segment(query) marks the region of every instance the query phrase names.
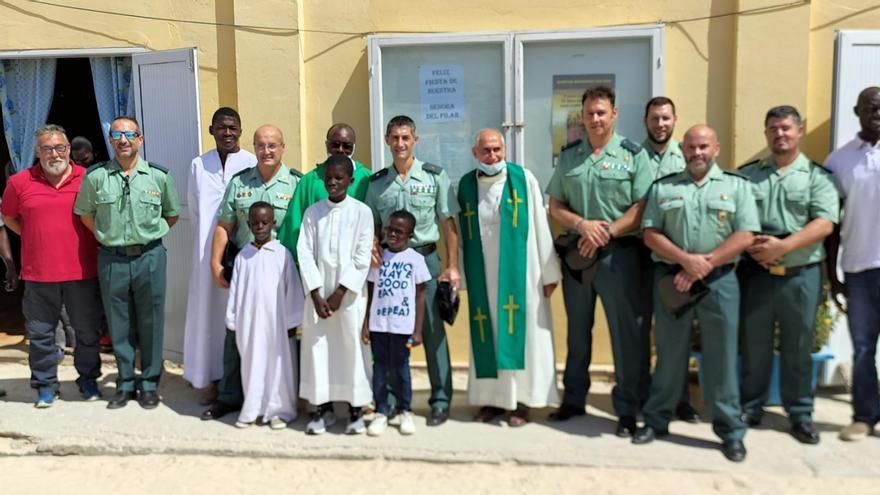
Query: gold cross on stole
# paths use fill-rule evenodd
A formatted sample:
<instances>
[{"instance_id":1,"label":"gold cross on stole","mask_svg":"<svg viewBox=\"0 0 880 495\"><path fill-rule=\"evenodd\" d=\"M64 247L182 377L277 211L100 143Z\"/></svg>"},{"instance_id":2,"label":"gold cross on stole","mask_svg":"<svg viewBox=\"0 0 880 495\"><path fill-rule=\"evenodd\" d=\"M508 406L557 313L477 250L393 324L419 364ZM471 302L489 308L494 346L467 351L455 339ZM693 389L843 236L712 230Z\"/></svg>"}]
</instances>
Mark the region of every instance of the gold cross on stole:
<instances>
[{"instance_id":1,"label":"gold cross on stole","mask_svg":"<svg viewBox=\"0 0 880 495\"><path fill-rule=\"evenodd\" d=\"M502 308L509 312L508 331L512 336L514 332L514 319L513 315L514 311L521 307L514 302L514 296L509 294L508 304L503 305Z\"/></svg>"},{"instance_id":2,"label":"gold cross on stole","mask_svg":"<svg viewBox=\"0 0 880 495\"><path fill-rule=\"evenodd\" d=\"M472 234L472 217L477 213L471 210L470 203L466 203L465 207L465 211L463 214L467 221L468 235L469 240L473 239Z\"/></svg>"},{"instance_id":3,"label":"gold cross on stole","mask_svg":"<svg viewBox=\"0 0 880 495\"><path fill-rule=\"evenodd\" d=\"M480 306L476 309L476 314L473 318L479 325L480 338L481 342L485 342L484 326L483 322L488 319L488 315L482 314Z\"/></svg>"},{"instance_id":4,"label":"gold cross on stole","mask_svg":"<svg viewBox=\"0 0 880 495\"><path fill-rule=\"evenodd\" d=\"M507 199L508 203L512 204L514 211L513 210L512 224L513 228L517 228L518 214L518 204L523 203L523 198L518 197L517 190L514 188L512 192L512 198Z\"/></svg>"}]
</instances>

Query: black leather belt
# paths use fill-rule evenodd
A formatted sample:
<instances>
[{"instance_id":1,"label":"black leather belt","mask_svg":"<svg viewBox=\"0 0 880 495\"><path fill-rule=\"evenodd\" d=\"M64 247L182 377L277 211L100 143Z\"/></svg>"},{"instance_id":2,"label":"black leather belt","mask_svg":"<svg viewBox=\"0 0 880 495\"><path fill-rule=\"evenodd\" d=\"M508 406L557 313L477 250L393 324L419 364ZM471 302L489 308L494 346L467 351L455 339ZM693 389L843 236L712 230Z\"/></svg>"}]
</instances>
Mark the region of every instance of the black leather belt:
<instances>
[{"instance_id":1,"label":"black leather belt","mask_svg":"<svg viewBox=\"0 0 880 495\"><path fill-rule=\"evenodd\" d=\"M424 256L430 255L436 251L436 243L431 243L418 246L414 246L413 249L419 253Z\"/></svg>"},{"instance_id":2,"label":"black leather belt","mask_svg":"<svg viewBox=\"0 0 880 495\"><path fill-rule=\"evenodd\" d=\"M101 249L107 252L120 256L135 257L139 256L156 247L162 245L161 239L157 239L146 244L123 246L117 246L113 247L109 246L100 246Z\"/></svg>"},{"instance_id":3,"label":"black leather belt","mask_svg":"<svg viewBox=\"0 0 880 495\"><path fill-rule=\"evenodd\" d=\"M734 262L717 267L707 274L702 280L707 282L721 277L732 271L735 266ZM674 265L663 262L657 262L657 265L671 272L683 269L679 265Z\"/></svg>"},{"instance_id":4,"label":"black leather belt","mask_svg":"<svg viewBox=\"0 0 880 495\"><path fill-rule=\"evenodd\" d=\"M752 270L764 273L769 273L770 275L782 277L792 277L809 268L811 268L820 264L820 262L811 263L809 264L791 267L778 266L771 266L769 269L765 268L750 258L745 258L749 260L747 263L744 263L745 266Z\"/></svg>"}]
</instances>

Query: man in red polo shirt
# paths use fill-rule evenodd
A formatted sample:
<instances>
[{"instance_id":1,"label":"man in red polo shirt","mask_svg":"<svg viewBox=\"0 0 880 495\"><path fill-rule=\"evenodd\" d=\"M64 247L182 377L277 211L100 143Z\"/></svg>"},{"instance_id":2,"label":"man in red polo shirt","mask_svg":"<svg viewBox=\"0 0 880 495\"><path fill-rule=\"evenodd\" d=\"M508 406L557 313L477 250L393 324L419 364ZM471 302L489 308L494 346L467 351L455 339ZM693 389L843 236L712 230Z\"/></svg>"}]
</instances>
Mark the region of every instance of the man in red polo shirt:
<instances>
[{"instance_id":1,"label":"man in red polo shirt","mask_svg":"<svg viewBox=\"0 0 880 495\"><path fill-rule=\"evenodd\" d=\"M31 371L31 387L38 391L36 408L50 407L59 394L55 332L60 316L62 305L66 306L76 337L74 363L79 376L76 382L84 400L97 400L101 395L96 380L101 374L98 342L101 312L97 274L97 244L94 237L73 212L73 206L86 170L70 161L70 145L62 127L55 125L47 125L37 129L35 150L39 163L10 177L0 207L6 227L21 235L22 266L20 274L25 283L23 306L27 334L30 341L29 360Z\"/></svg>"}]
</instances>

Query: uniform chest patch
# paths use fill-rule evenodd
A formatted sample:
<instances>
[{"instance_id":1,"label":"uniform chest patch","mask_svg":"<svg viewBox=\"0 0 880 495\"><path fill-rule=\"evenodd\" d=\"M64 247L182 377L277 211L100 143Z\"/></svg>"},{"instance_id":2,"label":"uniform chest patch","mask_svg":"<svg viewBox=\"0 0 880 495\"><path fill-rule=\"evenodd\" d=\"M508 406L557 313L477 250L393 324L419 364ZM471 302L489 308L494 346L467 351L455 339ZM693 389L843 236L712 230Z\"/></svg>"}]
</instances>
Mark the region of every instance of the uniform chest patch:
<instances>
[{"instance_id":1,"label":"uniform chest patch","mask_svg":"<svg viewBox=\"0 0 880 495\"><path fill-rule=\"evenodd\" d=\"M287 193L277 192L276 194L276 198L281 200L288 201L292 198L292 195Z\"/></svg>"},{"instance_id":2,"label":"uniform chest patch","mask_svg":"<svg viewBox=\"0 0 880 495\"><path fill-rule=\"evenodd\" d=\"M423 195L434 195L437 190L437 185L421 184L414 184L410 186L410 191L412 196Z\"/></svg>"},{"instance_id":3,"label":"uniform chest patch","mask_svg":"<svg viewBox=\"0 0 880 495\"><path fill-rule=\"evenodd\" d=\"M157 191L149 191L149 190L145 192L150 196L155 197L159 197L161 196L161 192Z\"/></svg>"},{"instance_id":4,"label":"uniform chest patch","mask_svg":"<svg viewBox=\"0 0 880 495\"><path fill-rule=\"evenodd\" d=\"M236 198L238 199L252 197L253 193L252 191L240 191L236 193Z\"/></svg>"},{"instance_id":5,"label":"uniform chest patch","mask_svg":"<svg viewBox=\"0 0 880 495\"><path fill-rule=\"evenodd\" d=\"M629 172L631 171L631 167L627 164L617 162L609 161L603 161L600 167L603 170L611 170ZM624 160L627 160L627 157L624 157Z\"/></svg>"}]
</instances>

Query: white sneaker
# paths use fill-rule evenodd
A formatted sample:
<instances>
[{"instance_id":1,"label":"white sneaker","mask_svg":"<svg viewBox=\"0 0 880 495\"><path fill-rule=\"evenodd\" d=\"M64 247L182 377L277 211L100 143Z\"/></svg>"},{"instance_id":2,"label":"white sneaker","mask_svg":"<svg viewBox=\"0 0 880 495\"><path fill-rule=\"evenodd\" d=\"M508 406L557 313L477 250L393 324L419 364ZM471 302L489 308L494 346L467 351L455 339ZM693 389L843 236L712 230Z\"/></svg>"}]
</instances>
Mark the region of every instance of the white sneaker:
<instances>
[{"instance_id":1,"label":"white sneaker","mask_svg":"<svg viewBox=\"0 0 880 495\"><path fill-rule=\"evenodd\" d=\"M399 414L401 417L399 430L402 435L411 435L415 433L414 417L412 411L403 411Z\"/></svg>"},{"instance_id":2,"label":"white sneaker","mask_svg":"<svg viewBox=\"0 0 880 495\"><path fill-rule=\"evenodd\" d=\"M278 417L273 417L269 422L269 427L273 430L282 430L287 427L287 423L282 419Z\"/></svg>"},{"instance_id":3,"label":"white sneaker","mask_svg":"<svg viewBox=\"0 0 880 495\"><path fill-rule=\"evenodd\" d=\"M336 423L336 417L332 410L328 410L322 414L314 413L312 414L312 418L306 427L306 433L310 435L319 435L325 433L327 428Z\"/></svg>"},{"instance_id":4,"label":"white sneaker","mask_svg":"<svg viewBox=\"0 0 880 495\"><path fill-rule=\"evenodd\" d=\"M392 410L390 413L390 417L388 419L388 425L391 426L399 426L401 422L401 411Z\"/></svg>"},{"instance_id":5,"label":"white sneaker","mask_svg":"<svg viewBox=\"0 0 880 495\"><path fill-rule=\"evenodd\" d=\"M374 418L370 423L367 429L367 434L370 436L380 436L384 431L388 423L387 417L384 414L376 412L378 413L374 413Z\"/></svg>"},{"instance_id":6,"label":"white sneaker","mask_svg":"<svg viewBox=\"0 0 880 495\"><path fill-rule=\"evenodd\" d=\"M241 429L245 429L250 427L256 423L252 422L236 421L235 423L235 427Z\"/></svg>"}]
</instances>

